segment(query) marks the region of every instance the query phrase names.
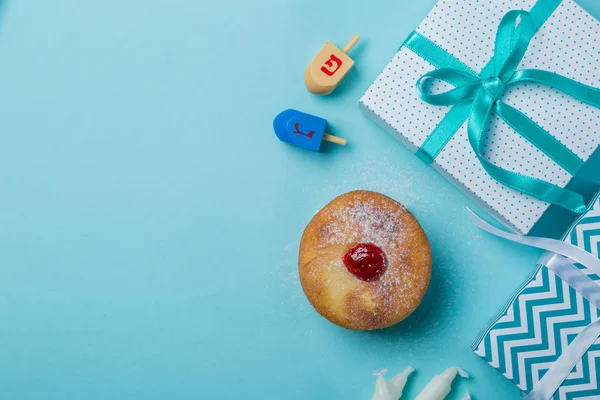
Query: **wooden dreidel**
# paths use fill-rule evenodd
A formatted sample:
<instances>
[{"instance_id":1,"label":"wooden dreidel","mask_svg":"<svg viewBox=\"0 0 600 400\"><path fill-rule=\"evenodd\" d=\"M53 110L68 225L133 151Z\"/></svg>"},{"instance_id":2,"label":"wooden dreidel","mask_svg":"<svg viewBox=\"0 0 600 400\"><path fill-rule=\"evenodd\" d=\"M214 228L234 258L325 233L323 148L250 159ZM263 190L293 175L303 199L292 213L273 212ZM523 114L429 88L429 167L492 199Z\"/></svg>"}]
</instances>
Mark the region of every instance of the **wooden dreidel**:
<instances>
[{"instance_id":1,"label":"wooden dreidel","mask_svg":"<svg viewBox=\"0 0 600 400\"><path fill-rule=\"evenodd\" d=\"M346 145L346 140L329 134L325 133L327 122L325 119L291 109L282 112L274 119L273 124L274 130L277 136L281 141L314 151L319 151L323 140L342 145Z\"/></svg>"},{"instance_id":2,"label":"wooden dreidel","mask_svg":"<svg viewBox=\"0 0 600 400\"><path fill-rule=\"evenodd\" d=\"M341 51L334 45L328 41L325 45L313 59L307 68L304 76L305 84L309 92L316 94L329 94L335 89L348 72L353 67L354 62L347 54L352 48L359 41L360 37L355 34Z\"/></svg>"}]
</instances>

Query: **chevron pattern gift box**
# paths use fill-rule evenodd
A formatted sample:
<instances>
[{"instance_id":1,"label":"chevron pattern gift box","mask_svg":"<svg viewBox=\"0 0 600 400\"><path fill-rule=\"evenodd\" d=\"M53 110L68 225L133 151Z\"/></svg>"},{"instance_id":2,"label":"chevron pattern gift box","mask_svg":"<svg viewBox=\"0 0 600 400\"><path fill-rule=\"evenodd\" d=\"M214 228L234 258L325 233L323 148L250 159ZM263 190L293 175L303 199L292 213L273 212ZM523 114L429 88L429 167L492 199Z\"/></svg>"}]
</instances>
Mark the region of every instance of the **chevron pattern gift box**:
<instances>
[{"instance_id":1,"label":"chevron pattern gift box","mask_svg":"<svg viewBox=\"0 0 600 400\"><path fill-rule=\"evenodd\" d=\"M574 357L563 372L561 377L545 395L540 395L540 384L548 372L554 368L554 374L561 358L586 328L595 324L600 317L600 277L588 268L577 264L575 270L566 275L543 265L525 283L502 311L474 342L473 351L534 399L553 399L560 400L583 399L600 399L600 340L597 331L582 352L583 356ZM596 202L594 206L565 236L565 241L581 248L597 257L600 252L600 203ZM573 288L579 286L579 292Z\"/></svg>"},{"instance_id":2,"label":"chevron pattern gift box","mask_svg":"<svg viewBox=\"0 0 600 400\"><path fill-rule=\"evenodd\" d=\"M600 23L573 0L440 0L427 17L405 41L392 60L360 99L361 110L477 202L479 206L504 225L523 234L560 237L575 219L587 210L600 184L597 171L600 166L600 72L598 68L600 49Z\"/></svg>"}]
</instances>

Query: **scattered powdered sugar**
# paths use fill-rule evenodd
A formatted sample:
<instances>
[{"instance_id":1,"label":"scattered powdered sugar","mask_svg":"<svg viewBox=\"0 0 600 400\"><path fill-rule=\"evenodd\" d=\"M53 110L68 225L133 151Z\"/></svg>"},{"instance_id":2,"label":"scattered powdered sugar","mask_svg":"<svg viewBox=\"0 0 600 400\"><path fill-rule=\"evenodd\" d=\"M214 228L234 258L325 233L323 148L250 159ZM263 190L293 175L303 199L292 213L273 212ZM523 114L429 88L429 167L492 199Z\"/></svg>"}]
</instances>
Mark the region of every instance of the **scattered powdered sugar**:
<instances>
[{"instance_id":1,"label":"scattered powdered sugar","mask_svg":"<svg viewBox=\"0 0 600 400\"><path fill-rule=\"evenodd\" d=\"M328 218L331 222L325 226L324 239L328 245L355 243L372 243L387 251L396 249L400 245L404 235L404 229L401 217L401 212L405 212L403 208L399 211L382 208L371 199L364 201L356 200L343 207L329 211Z\"/></svg>"},{"instance_id":2,"label":"scattered powdered sugar","mask_svg":"<svg viewBox=\"0 0 600 400\"><path fill-rule=\"evenodd\" d=\"M355 250L357 251L352 252L351 256L350 256L353 261L360 261L366 258L370 254L368 249L365 247L359 247Z\"/></svg>"},{"instance_id":3,"label":"scattered powdered sugar","mask_svg":"<svg viewBox=\"0 0 600 400\"><path fill-rule=\"evenodd\" d=\"M423 188L429 186L423 184L422 162L414 157L414 168L406 168L407 160L403 160L401 145L397 147L390 147L369 158L362 158L351 164L340 165L339 173L334 175L313 187L308 187L304 190L309 198L323 198L332 197L338 194L358 190L369 190L387 195L393 198L398 199L410 209L412 205L419 205L419 212L424 215L428 214L430 207L423 207L423 203L437 204L444 201L447 193L453 193L454 189L451 185L436 185L436 196L428 196L423 198ZM444 178L434 175L429 179L444 182Z\"/></svg>"},{"instance_id":4,"label":"scattered powdered sugar","mask_svg":"<svg viewBox=\"0 0 600 400\"><path fill-rule=\"evenodd\" d=\"M385 314L393 313L399 306L404 309L409 309L414 300L413 281L418 280L410 271L405 264L400 264L393 268L388 269L381 278L371 283L370 289L373 296L373 300L377 301L380 307L379 311ZM374 309L375 314L378 309Z\"/></svg>"}]
</instances>

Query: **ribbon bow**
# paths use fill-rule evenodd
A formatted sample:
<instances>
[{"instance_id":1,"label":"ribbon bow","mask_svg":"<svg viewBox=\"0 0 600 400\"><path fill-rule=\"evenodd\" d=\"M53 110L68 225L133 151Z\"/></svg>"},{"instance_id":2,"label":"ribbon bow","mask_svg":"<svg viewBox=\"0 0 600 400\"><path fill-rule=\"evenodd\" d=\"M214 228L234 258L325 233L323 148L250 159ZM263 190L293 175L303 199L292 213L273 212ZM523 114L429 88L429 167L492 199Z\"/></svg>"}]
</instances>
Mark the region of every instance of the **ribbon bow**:
<instances>
[{"instance_id":1,"label":"ribbon bow","mask_svg":"<svg viewBox=\"0 0 600 400\"><path fill-rule=\"evenodd\" d=\"M536 69L517 70L536 31L530 12L520 11L509 11L501 21L495 41L494 58L481 74L477 74L461 63L455 68L440 68L423 75L416 84L420 97L426 102L433 105L463 107L468 113L468 139L484 169L495 179L506 186L552 204L557 204L576 213L584 213L587 209L583 196L579 193L560 187L536 178L530 177L501 168L488 161L482 152L485 141L484 133L490 121L492 114L496 114L517 132L568 172L574 176L584 164L583 160L524 114L500 100L507 87L518 83L529 82L550 86L595 107L600 107L600 90L580 83L555 73ZM434 159L452 136L438 131L431 135L419 150L422 156L430 160ZM426 83L434 79L444 81L456 87L446 92L431 95L426 89ZM449 124L458 129L463 121L456 120L460 123Z\"/></svg>"}]
</instances>

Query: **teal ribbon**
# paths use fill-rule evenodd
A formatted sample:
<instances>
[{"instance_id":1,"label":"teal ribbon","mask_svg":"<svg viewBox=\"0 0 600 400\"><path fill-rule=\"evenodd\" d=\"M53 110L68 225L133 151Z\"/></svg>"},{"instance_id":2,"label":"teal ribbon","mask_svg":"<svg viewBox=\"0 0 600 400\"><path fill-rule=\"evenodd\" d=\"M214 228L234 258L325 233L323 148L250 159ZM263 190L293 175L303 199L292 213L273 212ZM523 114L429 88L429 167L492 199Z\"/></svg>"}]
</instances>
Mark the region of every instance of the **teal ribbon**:
<instances>
[{"instance_id":1,"label":"teal ribbon","mask_svg":"<svg viewBox=\"0 0 600 400\"><path fill-rule=\"evenodd\" d=\"M576 175L584 164L583 160L524 114L500 100L506 89L511 85L529 82L550 86L587 104L600 108L600 90L551 72L534 69L517 70L537 30L561 2L558 0L544 0L537 3L531 13L521 10L508 12L501 21L495 41L494 56L488 65L478 74L437 45L414 31L404 45L438 68L420 77L416 85L420 97L427 103L438 106L453 106L416 153L420 158L428 162L432 162L462 125L467 121L468 139L481 165L496 180L506 186L551 204L556 204L577 213L584 213L588 209L581 194L533 177L527 176L498 167L484 158L483 153L486 129L493 114L498 115L518 133L572 175ZM425 89L431 80L441 80L455 87L444 93L432 94Z\"/></svg>"}]
</instances>

